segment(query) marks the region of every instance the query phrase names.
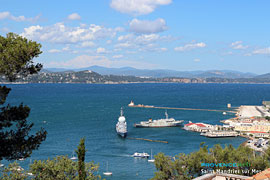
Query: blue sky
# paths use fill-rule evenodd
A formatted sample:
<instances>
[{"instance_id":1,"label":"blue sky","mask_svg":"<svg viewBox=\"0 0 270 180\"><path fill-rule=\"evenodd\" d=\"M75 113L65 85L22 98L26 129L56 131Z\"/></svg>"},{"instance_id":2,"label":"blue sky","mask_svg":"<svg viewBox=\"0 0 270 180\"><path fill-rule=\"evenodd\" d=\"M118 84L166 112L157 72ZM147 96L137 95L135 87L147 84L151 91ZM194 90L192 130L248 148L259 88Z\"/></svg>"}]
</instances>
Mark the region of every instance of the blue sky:
<instances>
[{"instance_id":1,"label":"blue sky","mask_svg":"<svg viewBox=\"0 0 270 180\"><path fill-rule=\"evenodd\" d=\"M49 0L40 2L32 0L23 1L19 0L1 0L0 13L0 35L4 36L8 32L14 32L33 40L37 41L42 44L43 54L35 61L43 63L44 67L71 68L81 68L96 65L108 67L120 67L129 66L142 69L170 69L183 71L202 70L234 70L261 74L270 72L270 25L269 21L270 15L270 0L264 0L257 1L251 0L205 0L201 1L195 0L99 0L53 1Z\"/></svg>"}]
</instances>

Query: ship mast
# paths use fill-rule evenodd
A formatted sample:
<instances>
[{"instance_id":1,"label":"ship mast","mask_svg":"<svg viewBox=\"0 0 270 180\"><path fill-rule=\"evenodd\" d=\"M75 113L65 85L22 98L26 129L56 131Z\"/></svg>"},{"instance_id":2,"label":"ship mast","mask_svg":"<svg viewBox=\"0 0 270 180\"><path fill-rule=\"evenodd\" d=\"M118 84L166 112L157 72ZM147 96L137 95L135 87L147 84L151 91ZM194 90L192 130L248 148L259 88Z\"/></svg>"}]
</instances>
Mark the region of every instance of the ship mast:
<instances>
[{"instance_id":1,"label":"ship mast","mask_svg":"<svg viewBox=\"0 0 270 180\"><path fill-rule=\"evenodd\" d=\"M165 114L167 120L168 118L168 114L166 109Z\"/></svg>"},{"instance_id":2,"label":"ship mast","mask_svg":"<svg viewBox=\"0 0 270 180\"><path fill-rule=\"evenodd\" d=\"M121 106L120 115L121 116L123 116L123 108Z\"/></svg>"}]
</instances>

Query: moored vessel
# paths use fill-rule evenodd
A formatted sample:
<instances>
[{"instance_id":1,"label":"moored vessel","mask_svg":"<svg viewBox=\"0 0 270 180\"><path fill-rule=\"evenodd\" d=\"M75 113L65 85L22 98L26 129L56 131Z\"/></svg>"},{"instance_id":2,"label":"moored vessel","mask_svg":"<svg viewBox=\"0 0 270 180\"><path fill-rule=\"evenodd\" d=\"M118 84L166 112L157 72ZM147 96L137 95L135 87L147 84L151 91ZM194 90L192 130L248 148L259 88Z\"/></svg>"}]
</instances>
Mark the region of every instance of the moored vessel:
<instances>
[{"instance_id":1,"label":"moored vessel","mask_svg":"<svg viewBox=\"0 0 270 180\"><path fill-rule=\"evenodd\" d=\"M147 121L143 121L138 124L134 124L134 127L146 127L151 128L151 127L155 128L162 127L170 127L181 126L183 121L184 120L176 120L173 118L168 118L168 114L166 110L165 113L165 117L167 118L163 119L153 120L151 118Z\"/></svg>"},{"instance_id":2,"label":"moored vessel","mask_svg":"<svg viewBox=\"0 0 270 180\"><path fill-rule=\"evenodd\" d=\"M112 172L108 171L108 160L107 163L106 172L103 172L103 174L107 176L111 176L112 174Z\"/></svg>"},{"instance_id":3,"label":"moored vessel","mask_svg":"<svg viewBox=\"0 0 270 180\"><path fill-rule=\"evenodd\" d=\"M151 162L151 163L155 162L155 159L153 159L152 154L152 148L151 150L151 158L147 160L149 161L147 162Z\"/></svg>"},{"instance_id":4,"label":"moored vessel","mask_svg":"<svg viewBox=\"0 0 270 180\"><path fill-rule=\"evenodd\" d=\"M116 125L116 131L118 135L124 138L127 136L127 125L125 117L123 114L123 108L121 108L120 115L118 119L118 121Z\"/></svg>"}]
</instances>

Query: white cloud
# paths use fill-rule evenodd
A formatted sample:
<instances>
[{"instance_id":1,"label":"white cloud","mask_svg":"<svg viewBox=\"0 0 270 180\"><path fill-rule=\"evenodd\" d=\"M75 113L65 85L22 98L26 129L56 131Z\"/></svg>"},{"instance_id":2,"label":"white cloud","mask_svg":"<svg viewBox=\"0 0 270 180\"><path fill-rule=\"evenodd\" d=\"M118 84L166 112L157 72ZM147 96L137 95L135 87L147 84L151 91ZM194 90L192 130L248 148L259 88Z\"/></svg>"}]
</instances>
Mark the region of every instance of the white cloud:
<instances>
[{"instance_id":1,"label":"white cloud","mask_svg":"<svg viewBox=\"0 0 270 180\"><path fill-rule=\"evenodd\" d=\"M160 51L163 52L167 51L169 49L165 48L159 48Z\"/></svg>"},{"instance_id":2,"label":"white cloud","mask_svg":"<svg viewBox=\"0 0 270 180\"><path fill-rule=\"evenodd\" d=\"M162 32L168 29L166 25L166 23L164 19L160 18L153 21L143 20L139 20L135 18L129 24L130 28L129 28L131 32L146 34Z\"/></svg>"},{"instance_id":3,"label":"white cloud","mask_svg":"<svg viewBox=\"0 0 270 180\"><path fill-rule=\"evenodd\" d=\"M107 52L105 48L100 47L98 48L97 48L96 52L100 54L101 53L106 53Z\"/></svg>"},{"instance_id":4,"label":"white cloud","mask_svg":"<svg viewBox=\"0 0 270 180\"><path fill-rule=\"evenodd\" d=\"M134 61L120 60L111 60L104 56L95 56L82 55L75 57L75 58L68 61L54 61L46 64L46 67L63 68L82 68L96 65L100 66L109 67L120 67L129 66L137 68L154 68L157 66L156 65L143 62Z\"/></svg>"},{"instance_id":5,"label":"white cloud","mask_svg":"<svg viewBox=\"0 0 270 180\"><path fill-rule=\"evenodd\" d=\"M58 53L63 52L61 50L57 49L51 49L47 52L52 53Z\"/></svg>"},{"instance_id":6,"label":"white cloud","mask_svg":"<svg viewBox=\"0 0 270 180\"><path fill-rule=\"evenodd\" d=\"M163 5L167 5L171 3L173 1L171 0L112 0L110 5L111 7L112 8L122 13L124 13L132 15L141 15L148 14L154 11L158 6Z\"/></svg>"},{"instance_id":7,"label":"white cloud","mask_svg":"<svg viewBox=\"0 0 270 180\"><path fill-rule=\"evenodd\" d=\"M67 26L63 23L56 23L56 24L49 26L45 26L43 27L38 25L36 26L31 26L27 28L24 28L24 32L21 35L33 40L35 40L54 43L59 43L66 44L83 42L90 41L103 38L110 38L114 37L117 33L119 28L105 28L105 27L93 24L84 27L80 26L76 27L71 27Z\"/></svg>"},{"instance_id":8,"label":"white cloud","mask_svg":"<svg viewBox=\"0 0 270 180\"><path fill-rule=\"evenodd\" d=\"M116 48L130 48L134 47L134 45L130 43L126 42L127 43L119 43L114 46Z\"/></svg>"},{"instance_id":9,"label":"white cloud","mask_svg":"<svg viewBox=\"0 0 270 180\"><path fill-rule=\"evenodd\" d=\"M5 11L7 12L0 12L0 20L4 19L8 19L13 20L19 22L27 21L30 22L35 22L40 19L40 15L34 17L28 18L27 18L24 16L15 16L10 13L11 12Z\"/></svg>"},{"instance_id":10,"label":"white cloud","mask_svg":"<svg viewBox=\"0 0 270 180\"><path fill-rule=\"evenodd\" d=\"M81 47L94 47L95 45L95 43L91 41L86 41L81 43Z\"/></svg>"},{"instance_id":11,"label":"white cloud","mask_svg":"<svg viewBox=\"0 0 270 180\"><path fill-rule=\"evenodd\" d=\"M114 47L119 50L123 49L121 48L131 49L135 49L141 51L152 51L163 52L167 50L168 49L159 47L159 45L161 42L171 40L171 37L169 36L161 36L157 34L144 34L137 36L133 34L127 34L118 37L118 42L120 43L115 44Z\"/></svg>"},{"instance_id":12,"label":"white cloud","mask_svg":"<svg viewBox=\"0 0 270 180\"><path fill-rule=\"evenodd\" d=\"M80 20L81 18L81 16L80 15L76 13L73 13L69 15L68 18L70 20Z\"/></svg>"},{"instance_id":13,"label":"white cloud","mask_svg":"<svg viewBox=\"0 0 270 180\"><path fill-rule=\"evenodd\" d=\"M65 46L67 47L63 47L62 49L51 49L47 52L52 53L57 53L66 52L75 54L79 52L75 50L72 50L69 46Z\"/></svg>"},{"instance_id":14,"label":"white cloud","mask_svg":"<svg viewBox=\"0 0 270 180\"><path fill-rule=\"evenodd\" d=\"M68 46L64 47L63 46L62 51L70 51L70 47Z\"/></svg>"},{"instance_id":15,"label":"white cloud","mask_svg":"<svg viewBox=\"0 0 270 180\"><path fill-rule=\"evenodd\" d=\"M194 58L194 62L200 62L200 59L196 58L195 60Z\"/></svg>"},{"instance_id":16,"label":"white cloud","mask_svg":"<svg viewBox=\"0 0 270 180\"><path fill-rule=\"evenodd\" d=\"M111 44L112 42L112 40L108 40L107 39L106 44Z\"/></svg>"},{"instance_id":17,"label":"white cloud","mask_svg":"<svg viewBox=\"0 0 270 180\"><path fill-rule=\"evenodd\" d=\"M117 55L114 55L113 58L116 59L123 58L123 55L121 54Z\"/></svg>"},{"instance_id":18,"label":"white cloud","mask_svg":"<svg viewBox=\"0 0 270 180\"><path fill-rule=\"evenodd\" d=\"M252 53L255 54L270 54L270 47L267 48L259 49L253 51Z\"/></svg>"},{"instance_id":19,"label":"white cloud","mask_svg":"<svg viewBox=\"0 0 270 180\"><path fill-rule=\"evenodd\" d=\"M231 45L232 48L235 49L247 49L248 47L249 46L245 46L241 43L244 43L241 41L235 41L237 42L233 42Z\"/></svg>"},{"instance_id":20,"label":"white cloud","mask_svg":"<svg viewBox=\"0 0 270 180\"><path fill-rule=\"evenodd\" d=\"M187 51L197 48L202 48L206 47L206 44L202 42L198 43L192 44L187 44L183 46L177 47L174 48L175 51L179 51L184 52L182 51Z\"/></svg>"}]
</instances>

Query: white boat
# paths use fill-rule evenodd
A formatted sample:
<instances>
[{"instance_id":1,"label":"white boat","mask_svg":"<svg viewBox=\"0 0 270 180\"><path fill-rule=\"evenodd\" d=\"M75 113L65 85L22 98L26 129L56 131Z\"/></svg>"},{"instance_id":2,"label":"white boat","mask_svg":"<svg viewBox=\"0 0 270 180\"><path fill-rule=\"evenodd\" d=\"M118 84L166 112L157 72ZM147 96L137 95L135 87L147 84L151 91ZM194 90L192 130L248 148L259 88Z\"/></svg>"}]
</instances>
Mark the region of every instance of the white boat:
<instances>
[{"instance_id":1,"label":"white boat","mask_svg":"<svg viewBox=\"0 0 270 180\"><path fill-rule=\"evenodd\" d=\"M21 161L24 161L26 159L24 158L21 158L17 160Z\"/></svg>"},{"instance_id":2,"label":"white boat","mask_svg":"<svg viewBox=\"0 0 270 180\"><path fill-rule=\"evenodd\" d=\"M134 124L134 127L139 127L150 128L154 128L169 127L182 126L182 124L183 120L176 120L173 118L169 118L168 115L167 111L165 111L165 119L161 119L153 120L151 118L147 121L142 121L138 124Z\"/></svg>"},{"instance_id":3,"label":"white boat","mask_svg":"<svg viewBox=\"0 0 270 180\"><path fill-rule=\"evenodd\" d=\"M228 113L224 112L223 111L223 115L226 115Z\"/></svg>"},{"instance_id":4,"label":"white boat","mask_svg":"<svg viewBox=\"0 0 270 180\"><path fill-rule=\"evenodd\" d=\"M26 173L30 176L33 176L33 173L29 172L31 173Z\"/></svg>"},{"instance_id":5,"label":"white boat","mask_svg":"<svg viewBox=\"0 0 270 180\"><path fill-rule=\"evenodd\" d=\"M136 157L145 158L149 158L149 154L147 153L143 153L145 152L141 153L136 152L131 156Z\"/></svg>"},{"instance_id":6,"label":"white boat","mask_svg":"<svg viewBox=\"0 0 270 180\"><path fill-rule=\"evenodd\" d=\"M77 160L77 158L74 154L74 150L72 156L70 159L73 160Z\"/></svg>"},{"instance_id":7,"label":"white boat","mask_svg":"<svg viewBox=\"0 0 270 180\"><path fill-rule=\"evenodd\" d=\"M103 172L103 174L107 176L111 176L112 174L112 172L109 172L108 169L108 162L107 160L107 165L106 172Z\"/></svg>"},{"instance_id":8,"label":"white boat","mask_svg":"<svg viewBox=\"0 0 270 180\"><path fill-rule=\"evenodd\" d=\"M0 164L0 167L4 167L4 164Z\"/></svg>"},{"instance_id":9,"label":"white boat","mask_svg":"<svg viewBox=\"0 0 270 180\"><path fill-rule=\"evenodd\" d=\"M147 161L149 162L153 162L151 163L155 162L155 159L153 159L152 154L152 148L151 151L151 158Z\"/></svg>"},{"instance_id":10,"label":"white boat","mask_svg":"<svg viewBox=\"0 0 270 180\"><path fill-rule=\"evenodd\" d=\"M127 125L125 117L123 114L123 108L121 108L120 115L118 119L118 121L116 125L116 130L117 134L123 138L125 138L127 135Z\"/></svg>"}]
</instances>

